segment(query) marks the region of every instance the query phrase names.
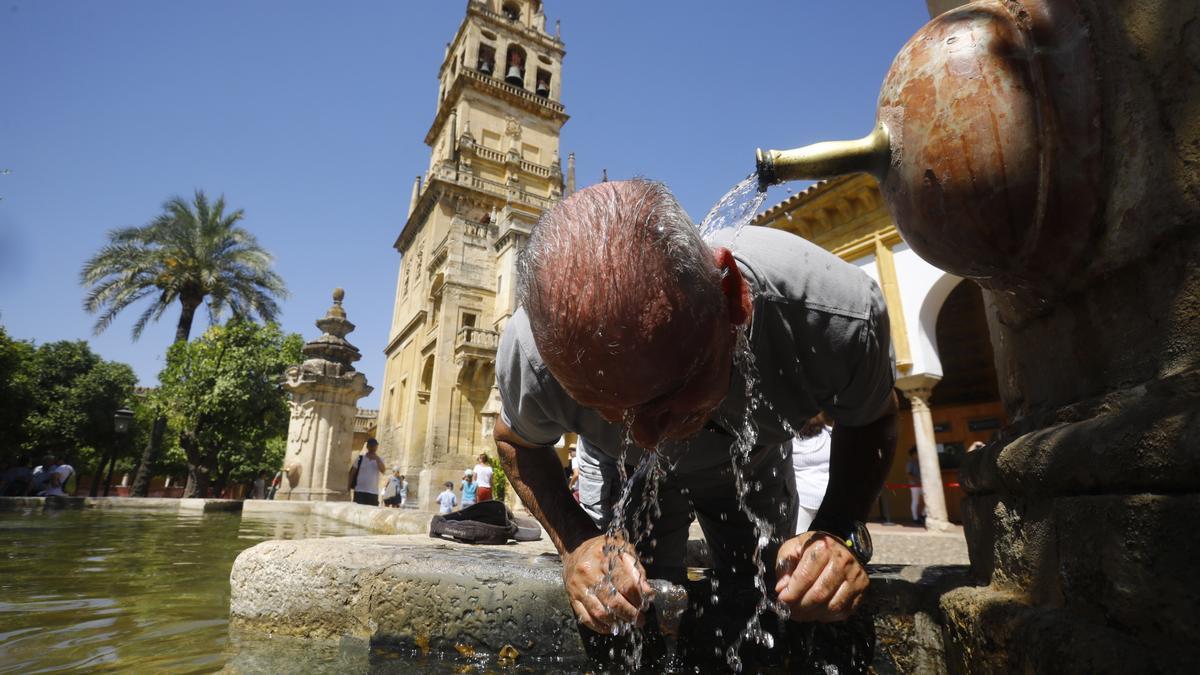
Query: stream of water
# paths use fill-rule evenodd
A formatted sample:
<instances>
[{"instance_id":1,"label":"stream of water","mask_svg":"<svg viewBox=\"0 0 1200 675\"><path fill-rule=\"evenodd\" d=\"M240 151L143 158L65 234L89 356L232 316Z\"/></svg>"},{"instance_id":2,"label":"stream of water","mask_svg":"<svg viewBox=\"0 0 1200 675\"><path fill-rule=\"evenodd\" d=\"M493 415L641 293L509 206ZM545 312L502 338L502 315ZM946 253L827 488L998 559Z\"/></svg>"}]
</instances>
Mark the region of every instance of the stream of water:
<instances>
[{"instance_id":1,"label":"stream of water","mask_svg":"<svg viewBox=\"0 0 1200 675\"><path fill-rule=\"evenodd\" d=\"M716 233L731 229L733 233L729 240L733 241L740 232L754 217L766 199L768 193L761 188L757 174L750 174L725 194L709 211L701 221L698 228L703 239L709 242Z\"/></svg>"}]
</instances>

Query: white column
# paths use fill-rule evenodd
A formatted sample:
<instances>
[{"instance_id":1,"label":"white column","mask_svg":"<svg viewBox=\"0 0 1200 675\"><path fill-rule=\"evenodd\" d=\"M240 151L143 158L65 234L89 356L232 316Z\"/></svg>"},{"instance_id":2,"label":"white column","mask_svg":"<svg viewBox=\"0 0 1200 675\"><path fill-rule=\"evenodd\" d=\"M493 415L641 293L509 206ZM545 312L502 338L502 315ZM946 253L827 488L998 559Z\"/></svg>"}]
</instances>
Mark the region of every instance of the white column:
<instances>
[{"instance_id":1,"label":"white column","mask_svg":"<svg viewBox=\"0 0 1200 675\"><path fill-rule=\"evenodd\" d=\"M916 375L897 380L897 386L911 403L914 433L918 455L918 460L926 512L926 529L943 531L951 528L948 518L931 412L928 404L933 388L941 379L931 375Z\"/></svg>"}]
</instances>

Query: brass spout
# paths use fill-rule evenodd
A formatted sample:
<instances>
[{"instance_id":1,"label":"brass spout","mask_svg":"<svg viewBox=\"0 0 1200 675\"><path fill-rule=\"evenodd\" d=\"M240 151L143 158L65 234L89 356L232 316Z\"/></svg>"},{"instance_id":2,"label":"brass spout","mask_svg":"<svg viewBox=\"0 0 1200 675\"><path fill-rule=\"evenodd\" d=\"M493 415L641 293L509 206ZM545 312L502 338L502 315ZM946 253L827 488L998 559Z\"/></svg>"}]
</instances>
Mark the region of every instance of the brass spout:
<instances>
[{"instance_id":1,"label":"brass spout","mask_svg":"<svg viewBox=\"0 0 1200 675\"><path fill-rule=\"evenodd\" d=\"M756 150L756 170L762 187L795 180L816 179L861 172L871 173L881 178L890 163L890 138L887 128L881 123L868 135L858 140L823 142L788 150Z\"/></svg>"}]
</instances>

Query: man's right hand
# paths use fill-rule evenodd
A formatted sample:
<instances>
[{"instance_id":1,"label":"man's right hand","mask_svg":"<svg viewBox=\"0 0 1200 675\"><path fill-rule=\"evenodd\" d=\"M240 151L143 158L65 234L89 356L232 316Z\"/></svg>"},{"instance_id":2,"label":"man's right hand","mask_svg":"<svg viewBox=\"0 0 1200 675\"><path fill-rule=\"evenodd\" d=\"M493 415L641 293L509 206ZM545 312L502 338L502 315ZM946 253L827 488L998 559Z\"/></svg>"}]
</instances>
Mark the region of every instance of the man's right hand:
<instances>
[{"instance_id":1,"label":"man's right hand","mask_svg":"<svg viewBox=\"0 0 1200 675\"><path fill-rule=\"evenodd\" d=\"M612 634L614 626L623 623L641 624L643 599L648 599L652 591L646 579L646 574L630 546L620 539L611 539L606 534L586 540L563 558L564 583L572 608L580 622L593 631L604 634Z\"/></svg>"}]
</instances>

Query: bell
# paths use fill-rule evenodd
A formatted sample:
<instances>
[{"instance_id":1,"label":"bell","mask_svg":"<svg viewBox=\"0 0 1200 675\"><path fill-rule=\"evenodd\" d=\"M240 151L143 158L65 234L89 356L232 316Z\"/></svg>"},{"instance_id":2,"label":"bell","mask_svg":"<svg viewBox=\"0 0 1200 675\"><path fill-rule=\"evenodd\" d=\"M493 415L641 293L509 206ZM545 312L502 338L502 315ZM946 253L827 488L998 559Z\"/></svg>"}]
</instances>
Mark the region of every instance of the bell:
<instances>
[{"instance_id":1,"label":"bell","mask_svg":"<svg viewBox=\"0 0 1200 675\"><path fill-rule=\"evenodd\" d=\"M508 83L518 87L523 86L524 81L520 70L517 65L514 64L509 66L506 75L505 81Z\"/></svg>"},{"instance_id":2,"label":"bell","mask_svg":"<svg viewBox=\"0 0 1200 675\"><path fill-rule=\"evenodd\" d=\"M548 97L549 93L549 89L548 84L544 81L539 81L536 88L536 94L543 97Z\"/></svg>"},{"instance_id":3,"label":"bell","mask_svg":"<svg viewBox=\"0 0 1200 675\"><path fill-rule=\"evenodd\" d=\"M478 69L480 73L490 76L492 73L492 65L490 61L485 60L480 62Z\"/></svg>"}]
</instances>

